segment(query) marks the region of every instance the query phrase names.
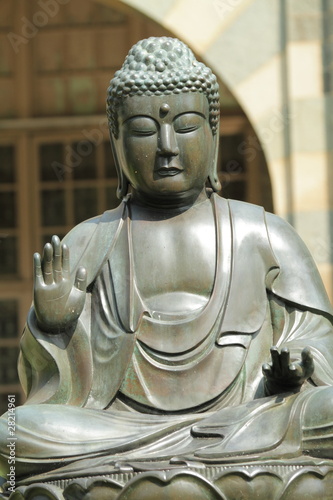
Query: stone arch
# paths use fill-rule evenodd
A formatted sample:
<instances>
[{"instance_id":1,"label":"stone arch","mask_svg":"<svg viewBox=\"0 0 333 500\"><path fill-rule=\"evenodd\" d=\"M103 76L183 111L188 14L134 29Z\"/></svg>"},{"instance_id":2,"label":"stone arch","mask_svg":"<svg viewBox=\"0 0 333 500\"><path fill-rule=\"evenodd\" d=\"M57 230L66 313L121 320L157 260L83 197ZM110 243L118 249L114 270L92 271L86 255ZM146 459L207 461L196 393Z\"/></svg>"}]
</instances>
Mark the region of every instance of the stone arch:
<instances>
[{"instance_id":1,"label":"stone arch","mask_svg":"<svg viewBox=\"0 0 333 500\"><path fill-rule=\"evenodd\" d=\"M274 51L270 46L266 55L258 54L257 60L251 64L247 61L246 67L241 68L251 52L251 46L245 53L243 45L237 43L237 28L234 34L227 33L237 17L237 12L244 10L244 4L252 3L238 0L211 0L203 2L197 2L195 9L191 9L189 0L177 1L167 0L160 2L137 0L103 0L104 4L116 5L120 8L135 10L159 24L173 35L182 39L212 68L219 78L229 87L250 120L261 142L268 161L268 166L273 185L273 195L276 200L281 198L281 194L275 186L277 171L273 166L270 151L270 143L276 130L280 131L281 125L279 124L283 119L279 113L278 99L276 95L273 101L267 98L264 103L254 98L253 94L257 82L265 78L269 80L270 75L262 74L254 75L255 71L262 61L272 64L270 56ZM286 212L278 202L277 211L281 213ZM276 114L271 115L272 105L276 105ZM228 39L228 43L221 43L220 37ZM268 68L267 72L273 71L273 77L275 76L274 69ZM250 151L256 152L253 145ZM273 93L277 90L271 88ZM266 82L271 87L270 82ZM247 99L250 94L251 99Z\"/></svg>"},{"instance_id":2,"label":"stone arch","mask_svg":"<svg viewBox=\"0 0 333 500\"><path fill-rule=\"evenodd\" d=\"M264 149L271 180L275 212L291 222L305 241L313 255L330 293L332 286L333 232L331 228L333 201L333 187L329 165L332 155L331 141L333 125L328 118L332 103L329 94L330 79L326 77L331 70L328 47L329 43L325 38L325 20L328 16L330 7L319 2L276 0L198 0L195 4L191 0L96 0L120 8L133 10L154 21L174 35L185 41L214 71L230 89L248 116Z\"/></svg>"}]
</instances>

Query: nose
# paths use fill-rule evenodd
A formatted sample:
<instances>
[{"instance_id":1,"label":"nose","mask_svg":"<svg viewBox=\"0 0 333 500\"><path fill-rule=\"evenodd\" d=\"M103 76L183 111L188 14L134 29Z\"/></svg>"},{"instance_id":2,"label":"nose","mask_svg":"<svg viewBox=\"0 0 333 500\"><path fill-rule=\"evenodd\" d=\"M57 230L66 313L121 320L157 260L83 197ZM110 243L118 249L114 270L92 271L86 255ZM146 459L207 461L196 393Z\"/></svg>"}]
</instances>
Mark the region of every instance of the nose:
<instances>
[{"instance_id":1,"label":"nose","mask_svg":"<svg viewBox=\"0 0 333 500\"><path fill-rule=\"evenodd\" d=\"M176 140L175 133L171 124L162 124L160 128L159 141L160 143L157 152L160 156L176 156L179 154L179 150Z\"/></svg>"}]
</instances>

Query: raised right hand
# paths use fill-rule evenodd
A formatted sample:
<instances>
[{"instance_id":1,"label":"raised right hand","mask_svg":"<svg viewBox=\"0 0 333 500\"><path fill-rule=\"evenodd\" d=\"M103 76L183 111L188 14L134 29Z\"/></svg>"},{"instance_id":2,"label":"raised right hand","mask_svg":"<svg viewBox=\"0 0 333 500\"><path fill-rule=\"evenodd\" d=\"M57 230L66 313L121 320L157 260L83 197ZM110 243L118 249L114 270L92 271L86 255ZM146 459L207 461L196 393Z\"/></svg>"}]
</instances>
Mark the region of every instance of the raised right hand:
<instances>
[{"instance_id":1,"label":"raised right hand","mask_svg":"<svg viewBox=\"0 0 333 500\"><path fill-rule=\"evenodd\" d=\"M48 243L45 245L42 260L39 253L34 254L34 304L38 325L43 330L50 333L59 333L67 330L73 326L82 312L85 303L87 280L87 273L85 267L79 267L75 277L74 284L70 281L69 258L69 249L65 244L61 245L58 237L53 235L52 244Z\"/></svg>"}]
</instances>

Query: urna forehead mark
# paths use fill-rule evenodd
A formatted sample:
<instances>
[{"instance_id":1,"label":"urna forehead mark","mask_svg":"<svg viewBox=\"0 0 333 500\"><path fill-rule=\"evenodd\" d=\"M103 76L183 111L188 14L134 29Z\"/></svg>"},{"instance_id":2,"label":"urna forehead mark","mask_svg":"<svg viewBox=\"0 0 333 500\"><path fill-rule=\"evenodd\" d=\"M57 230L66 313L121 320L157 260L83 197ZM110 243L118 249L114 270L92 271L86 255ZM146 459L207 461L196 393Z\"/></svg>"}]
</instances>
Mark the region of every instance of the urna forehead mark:
<instances>
[{"instance_id":1,"label":"urna forehead mark","mask_svg":"<svg viewBox=\"0 0 333 500\"><path fill-rule=\"evenodd\" d=\"M169 113L170 109L170 108L169 104L165 103L163 103L160 107L160 111L159 109L160 115L161 117L165 116Z\"/></svg>"}]
</instances>

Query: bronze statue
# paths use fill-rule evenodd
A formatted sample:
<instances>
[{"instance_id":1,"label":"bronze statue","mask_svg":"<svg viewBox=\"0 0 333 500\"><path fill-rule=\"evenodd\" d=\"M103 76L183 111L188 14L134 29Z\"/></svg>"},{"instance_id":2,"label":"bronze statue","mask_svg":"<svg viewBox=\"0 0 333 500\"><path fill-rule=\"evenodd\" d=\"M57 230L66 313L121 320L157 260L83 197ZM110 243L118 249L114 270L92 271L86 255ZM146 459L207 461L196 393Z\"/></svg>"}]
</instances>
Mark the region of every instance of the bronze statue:
<instances>
[{"instance_id":1,"label":"bronze statue","mask_svg":"<svg viewBox=\"0 0 333 500\"><path fill-rule=\"evenodd\" d=\"M172 464L231 464L272 460L286 462L333 458L331 429L333 424L333 356L332 309L314 263L301 240L287 223L257 206L221 198L216 192L221 188L216 171L219 117L218 85L215 76L181 41L165 37L145 39L135 45L109 85L107 107L112 148L119 178L120 207L78 225L60 242L56 236L45 246L43 256L35 255L34 301L21 342L20 377L28 396L26 405L17 409L17 477L29 482L100 474L122 462L169 469ZM2 474L7 474L6 418L0 419Z\"/></svg>"}]
</instances>

